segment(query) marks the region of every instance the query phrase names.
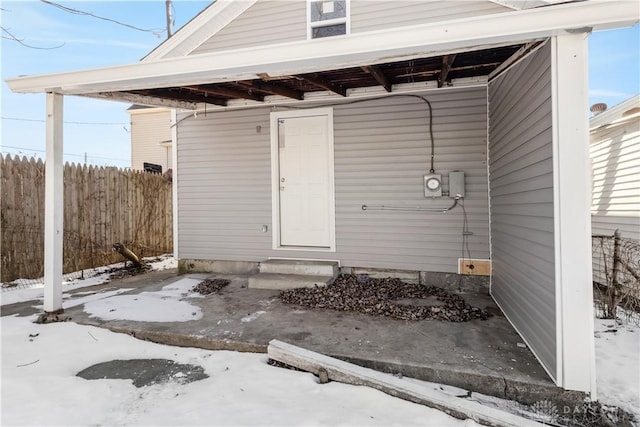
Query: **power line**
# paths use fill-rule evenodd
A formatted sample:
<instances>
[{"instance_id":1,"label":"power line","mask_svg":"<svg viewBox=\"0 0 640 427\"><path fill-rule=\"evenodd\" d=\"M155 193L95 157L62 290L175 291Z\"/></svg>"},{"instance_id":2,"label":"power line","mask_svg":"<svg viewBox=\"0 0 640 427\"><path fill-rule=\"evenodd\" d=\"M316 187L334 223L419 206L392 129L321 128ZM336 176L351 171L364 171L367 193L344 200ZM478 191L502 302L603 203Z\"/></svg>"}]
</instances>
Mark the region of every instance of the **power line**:
<instances>
[{"instance_id":1,"label":"power line","mask_svg":"<svg viewBox=\"0 0 640 427\"><path fill-rule=\"evenodd\" d=\"M6 148L16 150L21 150L31 152L39 152L46 153L46 150L28 148L5 145L0 146L0 150L4 150ZM129 161L129 159L114 158L106 157L94 156L90 155L89 158L92 158L106 160L125 161ZM66 156L81 157L85 157L84 154L64 153L62 154Z\"/></svg>"},{"instance_id":2,"label":"power line","mask_svg":"<svg viewBox=\"0 0 640 427\"><path fill-rule=\"evenodd\" d=\"M65 44L64 42L58 46L48 47L35 46L25 43L23 38L19 38L10 32L9 30L2 26L0 26L0 29L10 37L4 36L0 36L0 38L14 41L25 47L33 49L48 50L62 48Z\"/></svg>"},{"instance_id":3,"label":"power line","mask_svg":"<svg viewBox=\"0 0 640 427\"><path fill-rule=\"evenodd\" d=\"M158 28L149 29L145 29L129 24L110 18L103 17L92 13L83 11L65 6L48 0L39 0L44 3L60 9L67 12L78 15L87 16L113 23L135 30L143 32L149 32L159 37L165 30Z\"/></svg>"},{"instance_id":4,"label":"power line","mask_svg":"<svg viewBox=\"0 0 640 427\"><path fill-rule=\"evenodd\" d=\"M89 125L126 125L129 123L121 122L90 122L68 121L64 121L65 124ZM40 122L44 123L47 121L43 119L17 118L15 117L6 117L2 116L0 119L5 120L21 121L32 122Z\"/></svg>"}]
</instances>

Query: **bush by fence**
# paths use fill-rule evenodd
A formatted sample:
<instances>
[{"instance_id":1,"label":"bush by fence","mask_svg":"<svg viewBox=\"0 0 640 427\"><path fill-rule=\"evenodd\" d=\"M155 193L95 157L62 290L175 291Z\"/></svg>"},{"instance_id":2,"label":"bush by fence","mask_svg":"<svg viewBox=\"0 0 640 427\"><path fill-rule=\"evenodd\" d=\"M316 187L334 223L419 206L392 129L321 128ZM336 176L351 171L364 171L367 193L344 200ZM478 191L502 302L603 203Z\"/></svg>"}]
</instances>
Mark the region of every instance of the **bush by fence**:
<instances>
[{"instance_id":1,"label":"bush by fence","mask_svg":"<svg viewBox=\"0 0 640 427\"><path fill-rule=\"evenodd\" d=\"M119 262L123 258L111 250L114 242L124 243L140 256L151 256L172 251L172 196L171 183L159 175L123 170L116 168L66 164L64 168L64 216L63 271L66 273ZM44 215L45 169L42 160L0 156L0 201L1 267L0 281L4 283L19 278L37 278L43 276L44 260Z\"/></svg>"}]
</instances>

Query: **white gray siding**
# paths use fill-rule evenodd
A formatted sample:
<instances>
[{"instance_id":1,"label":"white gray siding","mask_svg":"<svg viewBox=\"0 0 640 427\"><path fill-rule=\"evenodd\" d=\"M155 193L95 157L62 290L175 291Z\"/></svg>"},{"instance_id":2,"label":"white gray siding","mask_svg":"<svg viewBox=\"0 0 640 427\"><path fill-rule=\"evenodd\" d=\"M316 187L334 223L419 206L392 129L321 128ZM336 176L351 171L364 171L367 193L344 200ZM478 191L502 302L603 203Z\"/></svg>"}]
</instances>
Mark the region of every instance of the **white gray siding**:
<instances>
[{"instance_id":1,"label":"white gray siding","mask_svg":"<svg viewBox=\"0 0 640 427\"><path fill-rule=\"evenodd\" d=\"M196 54L251 47L303 40L307 40L307 13L305 0L260 0L225 27L193 51L192 54ZM382 29L450 20L510 11L511 9L486 0L462 0L458 1L428 0L405 0L401 1L389 0L351 0L351 33L357 33Z\"/></svg>"},{"instance_id":2,"label":"white gray siding","mask_svg":"<svg viewBox=\"0 0 640 427\"><path fill-rule=\"evenodd\" d=\"M170 146L160 145L160 142L171 141L171 113L169 109L131 110L131 167L135 170L142 170L145 162L157 164L161 165L163 172L172 167L171 150Z\"/></svg>"},{"instance_id":3,"label":"white gray siding","mask_svg":"<svg viewBox=\"0 0 640 427\"><path fill-rule=\"evenodd\" d=\"M490 1L466 0L457 1L425 0L417 1L413 0L389 1L351 0L351 32L356 33L398 27L458 19L510 11L510 9Z\"/></svg>"},{"instance_id":4,"label":"white gray siding","mask_svg":"<svg viewBox=\"0 0 640 427\"><path fill-rule=\"evenodd\" d=\"M451 199L424 199L422 177L429 169L428 111L424 102L415 98L389 97L384 99L334 107L336 230L337 251L333 253L272 250L272 231L269 108L212 113L185 120L178 126L179 192L179 252L182 259L261 261L271 257L289 257L338 259L345 266L455 272L462 247L463 210L459 207L447 214L422 212L362 211L361 205L385 205L445 207L451 204ZM435 170L443 175L452 170L460 170L466 173L466 198L464 202L469 220L471 257L488 258L488 222L486 156L486 88L469 88L461 90L445 90L425 95L433 104L436 153ZM269 233L261 232L263 223L269 225Z\"/></svg>"},{"instance_id":5,"label":"white gray siding","mask_svg":"<svg viewBox=\"0 0 640 427\"><path fill-rule=\"evenodd\" d=\"M295 41L306 40L307 36L306 24L307 20L305 1L277 0L260 0L252 6L216 34L193 51L192 54L196 54L251 47Z\"/></svg>"},{"instance_id":6,"label":"white gray siding","mask_svg":"<svg viewBox=\"0 0 640 427\"><path fill-rule=\"evenodd\" d=\"M554 227L552 140L551 64L550 45L548 44L491 82L489 86L489 158L491 225L491 237L493 268L491 292L507 316L550 373L555 377L556 361Z\"/></svg>"},{"instance_id":7,"label":"white gray siding","mask_svg":"<svg viewBox=\"0 0 640 427\"><path fill-rule=\"evenodd\" d=\"M592 215L592 230L593 234L613 235L615 229L620 229L623 237L631 238L640 240L640 117L633 119L628 119L624 122L599 128L592 132L590 150L592 165L593 194L591 211Z\"/></svg>"}]
</instances>

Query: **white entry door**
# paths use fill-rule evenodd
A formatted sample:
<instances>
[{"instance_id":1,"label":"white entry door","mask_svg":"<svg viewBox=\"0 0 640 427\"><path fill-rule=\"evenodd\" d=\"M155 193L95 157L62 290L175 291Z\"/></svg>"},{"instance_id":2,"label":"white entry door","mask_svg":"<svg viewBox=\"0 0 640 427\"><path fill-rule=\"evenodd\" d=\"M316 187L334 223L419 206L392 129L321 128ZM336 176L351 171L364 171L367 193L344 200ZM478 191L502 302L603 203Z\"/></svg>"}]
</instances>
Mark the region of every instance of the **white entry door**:
<instances>
[{"instance_id":1,"label":"white entry door","mask_svg":"<svg viewBox=\"0 0 640 427\"><path fill-rule=\"evenodd\" d=\"M279 213L280 247L286 246L320 248L331 248L331 216L333 191L331 178L333 166L329 116L321 115L294 117L282 117L277 119L278 145L277 151L278 159Z\"/></svg>"}]
</instances>

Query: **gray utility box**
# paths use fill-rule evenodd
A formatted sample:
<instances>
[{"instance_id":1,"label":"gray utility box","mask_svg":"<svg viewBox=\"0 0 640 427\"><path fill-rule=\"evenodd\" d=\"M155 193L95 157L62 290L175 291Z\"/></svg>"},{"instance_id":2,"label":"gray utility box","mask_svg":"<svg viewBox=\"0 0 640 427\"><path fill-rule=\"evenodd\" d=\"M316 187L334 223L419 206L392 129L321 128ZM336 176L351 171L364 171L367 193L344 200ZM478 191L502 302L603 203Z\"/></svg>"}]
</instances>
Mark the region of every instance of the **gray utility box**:
<instances>
[{"instance_id":1,"label":"gray utility box","mask_svg":"<svg viewBox=\"0 0 640 427\"><path fill-rule=\"evenodd\" d=\"M454 198L457 196L461 197L465 197L464 172L458 171L450 171L449 174L449 197Z\"/></svg>"},{"instance_id":2,"label":"gray utility box","mask_svg":"<svg viewBox=\"0 0 640 427\"><path fill-rule=\"evenodd\" d=\"M431 173L431 174L424 175L424 195L426 198L433 197L442 197L442 179L440 174L435 174Z\"/></svg>"}]
</instances>

